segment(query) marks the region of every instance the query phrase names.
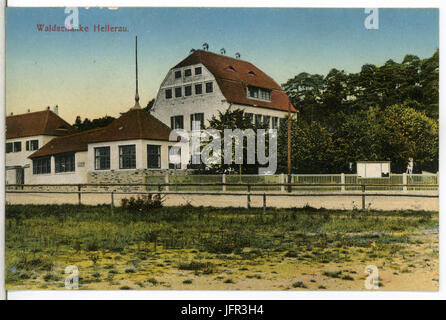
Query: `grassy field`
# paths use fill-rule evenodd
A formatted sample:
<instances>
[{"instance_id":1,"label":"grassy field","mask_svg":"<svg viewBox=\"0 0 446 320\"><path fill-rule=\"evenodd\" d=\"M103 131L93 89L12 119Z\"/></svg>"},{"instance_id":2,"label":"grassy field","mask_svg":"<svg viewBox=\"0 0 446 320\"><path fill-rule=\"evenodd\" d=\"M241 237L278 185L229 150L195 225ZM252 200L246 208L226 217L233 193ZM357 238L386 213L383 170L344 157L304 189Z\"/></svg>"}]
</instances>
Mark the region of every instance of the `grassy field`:
<instances>
[{"instance_id":1,"label":"grassy field","mask_svg":"<svg viewBox=\"0 0 446 320\"><path fill-rule=\"evenodd\" d=\"M10 290L31 289L64 289L65 268L71 264L79 269L79 289L189 289L216 290L365 290L364 281L367 276L364 269L369 265L375 265L379 271L379 290L438 290L438 212L335 211L308 207L297 209L280 209L268 208L265 215L260 209L193 207L189 206L153 209L150 213L132 212L116 207L113 213L108 206L84 206L64 205L58 206L6 205L6 288Z\"/></svg>"}]
</instances>

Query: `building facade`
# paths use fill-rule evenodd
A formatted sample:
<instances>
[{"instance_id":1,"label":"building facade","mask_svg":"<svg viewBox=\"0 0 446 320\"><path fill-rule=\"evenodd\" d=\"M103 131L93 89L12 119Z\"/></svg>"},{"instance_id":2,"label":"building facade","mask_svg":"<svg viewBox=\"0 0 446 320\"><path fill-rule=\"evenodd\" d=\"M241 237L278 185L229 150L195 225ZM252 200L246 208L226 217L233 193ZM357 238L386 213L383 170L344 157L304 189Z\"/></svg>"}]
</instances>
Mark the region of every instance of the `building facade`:
<instances>
[{"instance_id":1,"label":"building facade","mask_svg":"<svg viewBox=\"0 0 446 320\"><path fill-rule=\"evenodd\" d=\"M188 157L181 153L181 148L178 144L177 135L171 135L171 129L166 125L145 111L140 108L132 108L107 126L84 131L53 139L28 157L32 160L32 179L29 183L143 183L146 176L150 174L158 174L170 170L181 170L186 169L181 157Z\"/></svg>"},{"instance_id":2,"label":"building facade","mask_svg":"<svg viewBox=\"0 0 446 320\"><path fill-rule=\"evenodd\" d=\"M220 112L224 112L229 109L242 109L257 123L264 123L270 128L279 128L281 120L287 116L289 107L292 114L298 113L284 91L274 80L258 68L249 62L202 50L196 50L170 70L167 74L160 87L151 113L173 129L184 129L188 131L193 130L192 125L194 121L201 122L203 126L208 125L208 120Z\"/></svg>"},{"instance_id":3,"label":"building facade","mask_svg":"<svg viewBox=\"0 0 446 320\"><path fill-rule=\"evenodd\" d=\"M28 157L54 138L61 136L67 135L76 131L73 127L48 108L47 110L36 112L30 112L18 115L13 115L6 117L6 143L5 147L6 153L5 162L6 168L6 184L19 184L30 183L33 179L31 161Z\"/></svg>"}]
</instances>

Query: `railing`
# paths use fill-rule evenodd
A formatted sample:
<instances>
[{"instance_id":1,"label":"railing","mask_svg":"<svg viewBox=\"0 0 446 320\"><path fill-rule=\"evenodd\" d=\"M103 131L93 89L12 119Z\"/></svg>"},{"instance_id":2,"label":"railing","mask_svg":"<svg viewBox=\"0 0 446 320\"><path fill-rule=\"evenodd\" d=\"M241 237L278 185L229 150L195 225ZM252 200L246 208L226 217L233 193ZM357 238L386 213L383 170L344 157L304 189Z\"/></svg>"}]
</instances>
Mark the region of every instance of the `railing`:
<instances>
[{"instance_id":1,"label":"railing","mask_svg":"<svg viewBox=\"0 0 446 320\"><path fill-rule=\"evenodd\" d=\"M251 208L251 197L259 196L263 196L263 208L266 209L266 197L288 196L297 197L309 196L312 197L335 196L360 196L362 199L362 209L365 210L366 196L383 197L409 197L432 198L438 198L438 194L414 193L406 193L410 188L419 187L439 188L437 184L396 184L388 185L394 188L402 188L403 192L377 192L372 188L383 186L380 184L358 184L344 183L340 184L326 183L211 183L188 183L184 184L164 183L151 184L143 183L120 184L116 183L98 184L86 183L88 184L34 184L30 185L22 184L14 184L6 185L6 192L11 194L18 193L30 194L35 193L43 194L47 193L54 194L78 194L78 205L82 204L82 194L110 194L111 208L114 209L114 195L121 194L136 194L140 195L144 194L153 193L167 195L171 194L194 195L220 195L243 196L247 196L247 207ZM259 192L256 188L266 187L270 188L275 187L282 191L292 189L297 187L302 188L310 188L311 192ZM207 187L218 188L217 190L226 190L231 187L242 188L244 190L228 191L194 191L189 189L181 190L187 187L196 187L203 188ZM103 188L118 187L121 190L81 190L90 187ZM73 190L31 190L37 188L55 188L65 187L73 188ZM341 188L342 192L334 192L323 188ZM134 187L143 188L143 191L129 190ZM322 188L323 192L315 192L313 188ZM347 192L345 190L350 187L355 188L351 191ZM366 192L367 188L371 188L373 192ZM357 187L362 192L355 192Z\"/></svg>"},{"instance_id":2,"label":"railing","mask_svg":"<svg viewBox=\"0 0 446 320\"><path fill-rule=\"evenodd\" d=\"M374 184L373 190L391 190L389 191L405 190L402 185L407 184L415 185L407 190L435 190L438 183L438 174L414 174L410 175L405 174L390 174L389 177L377 178L365 178L359 177L355 174L293 174L291 182L296 184L291 190L298 191L302 189L301 184L330 184L326 186L305 187L304 191L361 191L361 184ZM277 184L288 182L285 174L263 176L259 175L224 175L175 175L167 174L162 176L161 175L147 176L145 182L149 184L168 183L178 184L177 190L211 190L236 191L245 189L239 185L244 183L257 184L265 184L265 186L256 186L254 190L263 191L285 191L286 188L277 186ZM225 183L233 183L233 186L222 186L216 185ZM207 183L208 185L185 186L192 184L199 184L201 183ZM352 186L343 187L342 184L352 184Z\"/></svg>"}]
</instances>

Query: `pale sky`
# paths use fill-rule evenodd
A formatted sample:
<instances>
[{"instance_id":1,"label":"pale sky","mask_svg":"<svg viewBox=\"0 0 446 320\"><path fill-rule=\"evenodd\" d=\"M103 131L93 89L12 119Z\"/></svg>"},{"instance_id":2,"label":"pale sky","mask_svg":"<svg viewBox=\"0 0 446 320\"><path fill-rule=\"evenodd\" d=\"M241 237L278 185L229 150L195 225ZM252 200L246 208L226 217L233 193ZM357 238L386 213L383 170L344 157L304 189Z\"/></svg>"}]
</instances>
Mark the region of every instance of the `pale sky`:
<instances>
[{"instance_id":1,"label":"pale sky","mask_svg":"<svg viewBox=\"0 0 446 320\"><path fill-rule=\"evenodd\" d=\"M142 107L154 97L169 69L187 56L191 48L200 48L204 42L209 43L209 50L218 53L223 46L227 55L233 56L240 51L242 59L253 63L281 84L301 72L325 74L332 68L353 72L358 72L363 64L370 63L380 65L389 59L400 62L406 54L414 54L422 58L430 57L439 46L438 9L379 9L379 30L369 30L364 27L365 9L249 9L163 8L79 9L79 24L90 28L89 32L80 33L54 32L38 32L37 24L64 25L66 15L63 8L7 8L6 17L6 112L25 113L27 109L37 111L58 104L60 115L71 124L77 116L92 118L108 115L119 116L119 112L127 111L134 103L135 82L134 75L134 39L138 35L139 92ZM129 33L99 33L92 30L95 24L127 26Z\"/></svg>"}]
</instances>

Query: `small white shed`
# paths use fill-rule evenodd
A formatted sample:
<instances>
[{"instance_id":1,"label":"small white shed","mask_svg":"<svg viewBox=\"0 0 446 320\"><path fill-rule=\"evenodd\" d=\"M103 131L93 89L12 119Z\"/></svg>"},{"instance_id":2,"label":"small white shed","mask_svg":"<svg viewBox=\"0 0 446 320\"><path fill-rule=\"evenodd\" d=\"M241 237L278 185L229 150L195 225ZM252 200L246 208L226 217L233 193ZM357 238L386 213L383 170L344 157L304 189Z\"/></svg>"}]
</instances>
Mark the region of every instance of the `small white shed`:
<instances>
[{"instance_id":1,"label":"small white shed","mask_svg":"<svg viewBox=\"0 0 446 320\"><path fill-rule=\"evenodd\" d=\"M358 177L365 178L374 178L389 177L390 175L390 161L358 161L357 164L357 173Z\"/></svg>"}]
</instances>

